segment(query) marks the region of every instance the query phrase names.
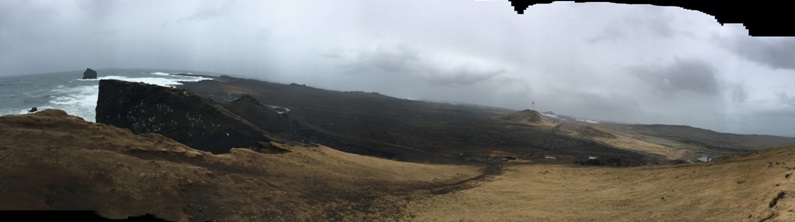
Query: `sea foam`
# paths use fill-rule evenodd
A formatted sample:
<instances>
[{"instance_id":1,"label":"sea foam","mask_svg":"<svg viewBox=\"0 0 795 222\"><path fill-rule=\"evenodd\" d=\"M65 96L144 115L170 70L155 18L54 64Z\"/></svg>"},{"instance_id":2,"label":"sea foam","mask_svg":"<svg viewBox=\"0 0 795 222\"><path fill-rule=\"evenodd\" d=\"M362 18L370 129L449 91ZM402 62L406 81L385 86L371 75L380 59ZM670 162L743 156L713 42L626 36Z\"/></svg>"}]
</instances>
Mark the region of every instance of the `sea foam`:
<instances>
[{"instance_id":1,"label":"sea foam","mask_svg":"<svg viewBox=\"0 0 795 222\"><path fill-rule=\"evenodd\" d=\"M108 76L100 77L99 80L105 79L109 79L126 81L133 82L140 82L162 86L166 87L170 86L183 85L179 82L196 82L204 80L211 80L211 78L198 77L188 76L184 76L168 75L169 78L157 77L136 77L114 76Z\"/></svg>"},{"instance_id":2,"label":"sea foam","mask_svg":"<svg viewBox=\"0 0 795 222\"><path fill-rule=\"evenodd\" d=\"M120 72L107 72L109 76L101 76L97 79L86 79L68 78L48 83L44 81L38 81L32 82L32 79L24 79L5 82L6 86L5 94L0 96L0 115L11 114L26 114L34 105L38 110L51 109L61 109L72 115L78 116L88 121L95 121L96 110L95 109L99 92L98 81L105 79L112 79L133 82L140 82L167 87L182 85L182 82L195 82L213 79L204 77L175 75L163 71L131 72L125 70ZM61 76L54 75L49 78L54 79ZM39 83L33 86L29 83ZM21 86L16 85L27 83ZM76 77L81 75L73 75Z\"/></svg>"}]
</instances>

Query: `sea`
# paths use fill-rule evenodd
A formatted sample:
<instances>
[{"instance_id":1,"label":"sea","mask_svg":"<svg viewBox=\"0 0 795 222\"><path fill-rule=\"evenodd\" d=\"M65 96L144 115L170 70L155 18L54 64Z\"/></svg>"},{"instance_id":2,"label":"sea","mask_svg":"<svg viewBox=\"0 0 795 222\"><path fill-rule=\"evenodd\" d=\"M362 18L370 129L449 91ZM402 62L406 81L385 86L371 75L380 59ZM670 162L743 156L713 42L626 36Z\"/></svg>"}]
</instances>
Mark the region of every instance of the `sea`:
<instances>
[{"instance_id":1,"label":"sea","mask_svg":"<svg viewBox=\"0 0 795 222\"><path fill-rule=\"evenodd\" d=\"M175 86L180 85L184 82L195 82L213 79L208 77L176 75L180 74L187 74L209 76L218 76L222 74L205 72L170 70L143 69L96 69L99 79L82 79L84 70L10 76L0 76L0 115L10 115L27 114L34 106L39 111L46 109L58 109L66 111L68 114L80 117L87 121L94 122L96 113L95 109L98 96L98 88L99 80L106 79L111 79L135 82L141 82L163 86Z\"/></svg>"}]
</instances>

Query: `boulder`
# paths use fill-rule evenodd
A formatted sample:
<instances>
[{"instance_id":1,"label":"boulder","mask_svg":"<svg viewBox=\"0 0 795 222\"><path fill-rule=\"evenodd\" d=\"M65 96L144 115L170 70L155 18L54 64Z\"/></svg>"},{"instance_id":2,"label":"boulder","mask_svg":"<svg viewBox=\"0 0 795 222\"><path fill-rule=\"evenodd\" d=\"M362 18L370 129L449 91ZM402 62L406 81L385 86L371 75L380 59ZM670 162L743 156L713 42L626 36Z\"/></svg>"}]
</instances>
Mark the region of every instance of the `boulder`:
<instances>
[{"instance_id":1,"label":"boulder","mask_svg":"<svg viewBox=\"0 0 795 222\"><path fill-rule=\"evenodd\" d=\"M85 72L83 74L83 79L97 79L97 73L96 71L89 68L87 68Z\"/></svg>"}]
</instances>

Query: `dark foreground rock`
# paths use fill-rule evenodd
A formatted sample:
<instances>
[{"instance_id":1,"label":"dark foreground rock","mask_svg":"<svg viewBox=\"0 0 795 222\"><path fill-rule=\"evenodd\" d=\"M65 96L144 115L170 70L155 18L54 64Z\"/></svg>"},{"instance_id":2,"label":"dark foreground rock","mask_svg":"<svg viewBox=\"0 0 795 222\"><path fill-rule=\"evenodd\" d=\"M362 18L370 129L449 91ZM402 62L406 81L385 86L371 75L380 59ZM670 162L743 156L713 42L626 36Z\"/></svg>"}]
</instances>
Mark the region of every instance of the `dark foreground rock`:
<instances>
[{"instance_id":1,"label":"dark foreground rock","mask_svg":"<svg viewBox=\"0 0 795 222\"><path fill-rule=\"evenodd\" d=\"M157 133L197 149L218 153L228 152L232 148L261 148L261 143L270 141L263 130L231 112L209 99L192 94L179 89L163 87L154 85L113 80L100 80L98 100L96 110L96 122L129 129L135 133Z\"/></svg>"},{"instance_id":2,"label":"dark foreground rock","mask_svg":"<svg viewBox=\"0 0 795 222\"><path fill-rule=\"evenodd\" d=\"M83 79L97 79L97 73L96 71L89 68L87 68L85 72L83 74Z\"/></svg>"}]
</instances>

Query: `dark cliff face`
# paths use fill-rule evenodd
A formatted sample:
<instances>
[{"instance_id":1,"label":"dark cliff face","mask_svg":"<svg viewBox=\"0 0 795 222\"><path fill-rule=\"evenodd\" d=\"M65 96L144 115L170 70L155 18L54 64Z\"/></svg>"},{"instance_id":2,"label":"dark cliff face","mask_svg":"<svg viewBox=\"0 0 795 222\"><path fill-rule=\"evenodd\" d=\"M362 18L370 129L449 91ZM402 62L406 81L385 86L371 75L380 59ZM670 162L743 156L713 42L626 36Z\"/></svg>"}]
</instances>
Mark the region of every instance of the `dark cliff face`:
<instances>
[{"instance_id":1,"label":"dark cliff face","mask_svg":"<svg viewBox=\"0 0 795 222\"><path fill-rule=\"evenodd\" d=\"M271 141L262 130L210 100L184 91L180 89L170 88L141 83L137 83L114 80L100 80L98 100L96 110L96 122L129 129L135 133L157 133L197 149L218 153L228 152L232 148L260 148L260 142Z\"/></svg>"},{"instance_id":2,"label":"dark cliff face","mask_svg":"<svg viewBox=\"0 0 795 222\"><path fill-rule=\"evenodd\" d=\"M83 79L96 79L97 77L97 73L96 71L89 68L87 68L83 75Z\"/></svg>"}]
</instances>

